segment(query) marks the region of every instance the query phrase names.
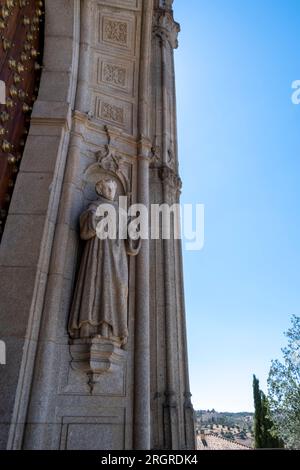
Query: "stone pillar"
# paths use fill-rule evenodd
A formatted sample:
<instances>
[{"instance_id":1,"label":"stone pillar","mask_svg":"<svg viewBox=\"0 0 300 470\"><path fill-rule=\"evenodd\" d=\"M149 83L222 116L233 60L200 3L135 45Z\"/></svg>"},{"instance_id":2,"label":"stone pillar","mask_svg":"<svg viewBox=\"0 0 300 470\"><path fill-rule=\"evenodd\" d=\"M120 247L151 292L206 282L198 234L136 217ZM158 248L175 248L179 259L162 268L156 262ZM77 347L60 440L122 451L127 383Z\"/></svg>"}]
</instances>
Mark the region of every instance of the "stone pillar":
<instances>
[{"instance_id":1,"label":"stone pillar","mask_svg":"<svg viewBox=\"0 0 300 470\"><path fill-rule=\"evenodd\" d=\"M155 448L178 449L190 449L195 447L193 406L191 405L188 375L183 285L182 276L181 242L172 238L173 232L170 239L151 241L151 284L153 288L151 308L151 353L152 365L151 370L153 427L152 444ZM174 70L174 48L178 48L177 37L180 27L173 19L172 2L157 2L154 14L152 53L152 101L155 105L152 111L152 128L153 154L151 168L151 203L172 205L179 202L181 183L178 172L175 77Z\"/></svg>"},{"instance_id":2,"label":"stone pillar","mask_svg":"<svg viewBox=\"0 0 300 470\"><path fill-rule=\"evenodd\" d=\"M149 240L142 240L141 250L137 258L136 275L136 306L135 329L135 360L134 425L134 449L150 449L151 441L150 424L150 316L149 305L150 301L149 264ZM143 10L140 69L139 108L139 130L141 138L138 147L137 199L139 203L150 209L149 198L149 167L151 147L149 136L150 127L149 118L151 108L150 103L150 93L149 89L150 79L151 45L152 26L153 0L149 0L143 4Z\"/></svg>"},{"instance_id":3,"label":"stone pillar","mask_svg":"<svg viewBox=\"0 0 300 470\"><path fill-rule=\"evenodd\" d=\"M136 275L136 307L135 330L135 371L134 394L134 449L144 450L150 448L150 347L149 288L149 240L143 240L141 250L137 258ZM139 184L138 197L139 202L149 208L149 166L148 155L150 151L149 145L142 140L139 151L138 176L138 186Z\"/></svg>"}]
</instances>

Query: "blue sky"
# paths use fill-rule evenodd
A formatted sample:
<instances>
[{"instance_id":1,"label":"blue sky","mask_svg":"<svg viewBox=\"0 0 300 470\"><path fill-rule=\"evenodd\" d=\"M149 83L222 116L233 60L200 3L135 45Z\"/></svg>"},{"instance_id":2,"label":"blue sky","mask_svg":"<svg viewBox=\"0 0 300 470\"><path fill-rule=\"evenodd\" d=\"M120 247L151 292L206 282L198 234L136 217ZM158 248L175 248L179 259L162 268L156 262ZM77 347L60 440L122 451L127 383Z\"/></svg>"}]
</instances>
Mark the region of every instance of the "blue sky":
<instances>
[{"instance_id":1,"label":"blue sky","mask_svg":"<svg viewBox=\"0 0 300 470\"><path fill-rule=\"evenodd\" d=\"M256 373L264 390L271 360L280 356L280 349L285 343L284 331L289 327L291 314L300 315L300 210L300 107L291 103L291 83L300 78L299 39L300 2L291 0L174 0L175 17L181 24L180 47L176 53L178 124L181 172L184 185L182 203L205 203L205 246L201 252L184 252L185 286L188 327L190 373L193 402L196 409L214 408L220 411L252 411L252 374Z\"/></svg>"}]
</instances>

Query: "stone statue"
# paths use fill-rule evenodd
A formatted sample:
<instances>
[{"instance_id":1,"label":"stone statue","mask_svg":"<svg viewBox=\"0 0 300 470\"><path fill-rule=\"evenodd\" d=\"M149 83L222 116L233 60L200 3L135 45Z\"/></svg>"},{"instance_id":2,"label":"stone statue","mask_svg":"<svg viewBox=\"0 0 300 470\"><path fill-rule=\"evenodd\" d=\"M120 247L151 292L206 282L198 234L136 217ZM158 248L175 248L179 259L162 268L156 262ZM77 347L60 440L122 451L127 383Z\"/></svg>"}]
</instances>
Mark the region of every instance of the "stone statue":
<instances>
[{"instance_id":1,"label":"stone statue","mask_svg":"<svg viewBox=\"0 0 300 470\"><path fill-rule=\"evenodd\" d=\"M127 255L138 255L139 245L135 249L133 240L124 240L119 238L118 233L115 239L101 239L97 237L96 228L98 221L96 213L98 207L102 204L112 204L118 216L118 204L115 200L117 185L116 180L106 176L97 182L95 189L99 197L97 201L91 203L87 209L80 217L80 235L85 244L72 306L69 324L69 333L72 339L100 339L112 341L119 347L126 344L128 336L127 320L128 280L128 262Z\"/></svg>"}]
</instances>

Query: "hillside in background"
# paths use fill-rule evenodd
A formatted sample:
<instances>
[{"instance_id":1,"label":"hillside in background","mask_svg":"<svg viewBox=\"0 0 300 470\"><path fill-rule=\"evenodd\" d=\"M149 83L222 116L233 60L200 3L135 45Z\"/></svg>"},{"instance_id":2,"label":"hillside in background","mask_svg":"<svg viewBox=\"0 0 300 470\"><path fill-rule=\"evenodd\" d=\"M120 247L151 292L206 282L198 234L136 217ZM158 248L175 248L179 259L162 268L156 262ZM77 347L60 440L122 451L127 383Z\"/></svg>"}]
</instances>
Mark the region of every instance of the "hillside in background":
<instances>
[{"instance_id":1,"label":"hillside in background","mask_svg":"<svg viewBox=\"0 0 300 470\"><path fill-rule=\"evenodd\" d=\"M253 445L253 413L247 412L239 412L235 413L231 412L218 412L214 410L200 410L196 411L196 427L198 435L202 432L209 433L252 447Z\"/></svg>"}]
</instances>

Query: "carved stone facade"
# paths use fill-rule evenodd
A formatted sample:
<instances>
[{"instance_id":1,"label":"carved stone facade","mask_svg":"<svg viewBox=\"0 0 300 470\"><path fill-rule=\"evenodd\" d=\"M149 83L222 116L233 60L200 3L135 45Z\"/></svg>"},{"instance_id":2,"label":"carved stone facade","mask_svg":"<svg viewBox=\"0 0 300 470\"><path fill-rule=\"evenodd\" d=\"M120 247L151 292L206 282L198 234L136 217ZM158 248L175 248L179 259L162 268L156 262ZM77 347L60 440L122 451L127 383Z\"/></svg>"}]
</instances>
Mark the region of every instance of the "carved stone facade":
<instances>
[{"instance_id":1,"label":"carved stone facade","mask_svg":"<svg viewBox=\"0 0 300 470\"><path fill-rule=\"evenodd\" d=\"M69 335L68 324L84 247L79 235L79 217L95 199L95 175L100 171L118 179L118 194L126 195L128 200L146 205L178 202L182 185L178 173L176 110L173 49L177 46L178 24L173 20L172 0L45 0L46 14L44 64L38 96L33 109L29 134L0 250L0 276L3 294L0 300L1 339L6 341L8 362L1 375L2 413L0 423L0 448L13 449L193 449L195 445L193 410L189 385L183 286L181 245L179 240L143 240L137 255L128 257L127 341L122 346L98 339L74 341Z\"/></svg>"},{"instance_id":2,"label":"carved stone facade","mask_svg":"<svg viewBox=\"0 0 300 470\"><path fill-rule=\"evenodd\" d=\"M128 24L125 22L115 21L104 17L103 24L103 40L121 45L127 45L128 37Z\"/></svg>"},{"instance_id":3,"label":"carved stone facade","mask_svg":"<svg viewBox=\"0 0 300 470\"><path fill-rule=\"evenodd\" d=\"M107 83L110 84L121 87L124 87L126 83L126 69L121 67L120 66L108 63L104 63L103 65L102 80Z\"/></svg>"}]
</instances>

